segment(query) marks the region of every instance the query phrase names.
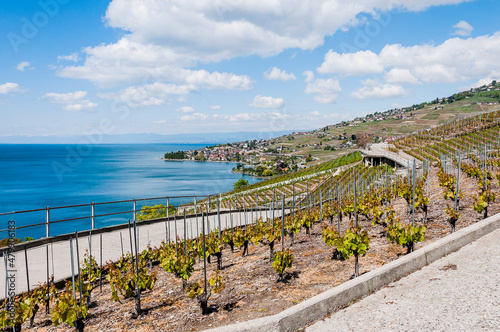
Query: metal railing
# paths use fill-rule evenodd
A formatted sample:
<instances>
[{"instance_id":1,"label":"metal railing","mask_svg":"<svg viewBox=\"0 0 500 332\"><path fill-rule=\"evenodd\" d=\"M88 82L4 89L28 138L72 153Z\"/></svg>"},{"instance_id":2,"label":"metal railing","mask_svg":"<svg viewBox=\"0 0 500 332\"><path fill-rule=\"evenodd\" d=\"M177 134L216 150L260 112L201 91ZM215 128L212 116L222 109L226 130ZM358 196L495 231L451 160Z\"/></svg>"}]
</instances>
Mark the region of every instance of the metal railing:
<instances>
[{"instance_id":1,"label":"metal railing","mask_svg":"<svg viewBox=\"0 0 500 332\"><path fill-rule=\"evenodd\" d=\"M189 204L196 206L196 199L202 199L210 197L209 195L195 195L191 196L171 196L124 200L93 203L70 205L52 207L0 213L0 221L21 217L21 220L29 218L29 214L44 212L44 217L39 216L35 219L43 219L43 221L24 224L18 220L16 230L21 230L32 229L38 227L45 227L44 236L47 238L54 235L61 235L51 232L51 225L89 220L90 224L83 223L73 224L73 226L77 226L77 231L90 230L94 230L102 227L96 227L96 219L131 214L129 219L135 219L138 212L146 212L142 207L147 204L140 205L141 202L156 202L161 201L168 206L172 200L177 200L179 203L177 207ZM52 213L50 212L67 210L67 213L62 212L63 218L51 218ZM121 204L126 204L132 203L130 207L113 209L112 205ZM4 236L9 230L8 228L0 229L0 239L8 236ZM75 212L74 209L83 209L87 208L88 214L81 215L82 211ZM96 207L106 207L102 213L96 213ZM118 224L121 222L112 223L104 223L107 227ZM65 217L77 213L82 216L74 217ZM28 233L25 235L35 238L36 234L31 235ZM122 223L126 222L128 218L124 217ZM70 233L74 230L67 230L66 233ZM8 224L1 222L2 226Z\"/></svg>"}]
</instances>

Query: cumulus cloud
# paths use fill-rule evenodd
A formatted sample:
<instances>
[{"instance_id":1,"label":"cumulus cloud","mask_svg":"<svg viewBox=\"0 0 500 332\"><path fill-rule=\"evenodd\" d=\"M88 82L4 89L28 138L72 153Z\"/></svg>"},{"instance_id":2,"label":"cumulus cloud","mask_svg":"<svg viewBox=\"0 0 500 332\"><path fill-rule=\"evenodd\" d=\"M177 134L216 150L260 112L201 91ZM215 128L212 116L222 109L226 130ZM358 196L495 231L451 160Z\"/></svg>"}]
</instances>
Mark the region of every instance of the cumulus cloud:
<instances>
[{"instance_id":1,"label":"cumulus cloud","mask_svg":"<svg viewBox=\"0 0 500 332\"><path fill-rule=\"evenodd\" d=\"M306 82L308 82L304 92L307 94L315 94L314 99L316 102L325 104L334 102L337 99L338 95L342 90L338 80L330 78L330 79L314 79L309 75L307 75Z\"/></svg>"},{"instance_id":2,"label":"cumulus cloud","mask_svg":"<svg viewBox=\"0 0 500 332\"><path fill-rule=\"evenodd\" d=\"M183 106L176 110L176 111L184 113L190 113L194 112L194 108L189 106Z\"/></svg>"},{"instance_id":3,"label":"cumulus cloud","mask_svg":"<svg viewBox=\"0 0 500 332\"><path fill-rule=\"evenodd\" d=\"M322 74L338 74L346 76L350 76L371 74L375 74L383 72L384 67L382 66L380 58L376 54L371 51L361 51L354 53L339 54L331 50L325 55L324 63L316 70Z\"/></svg>"},{"instance_id":4,"label":"cumulus cloud","mask_svg":"<svg viewBox=\"0 0 500 332\"><path fill-rule=\"evenodd\" d=\"M30 62L26 61L21 61L16 67L16 69L22 72L24 72L26 69L31 70L35 68L30 65Z\"/></svg>"},{"instance_id":5,"label":"cumulus cloud","mask_svg":"<svg viewBox=\"0 0 500 332\"><path fill-rule=\"evenodd\" d=\"M0 87L0 94L6 95L17 92L21 92L22 90L18 83L6 82L8 83L1 84Z\"/></svg>"},{"instance_id":6,"label":"cumulus cloud","mask_svg":"<svg viewBox=\"0 0 500 332\"><path fill-rule=\"evenodd\" d=\"M215 89L249 90L253 88L252 81L247 75L237 75L229 73L209 72L205 70L196 70L186 69L181 67L195 64L185 55L176 53L170 49L151 44L143 44L129 40L124 37L114 44L102 45L92 48L88 47L83 50L87 55L84 65L65 66L57 72L58 76L69 78L77 78L89 80L103 87L110 87L147 81L166 81L181 84L195 84L199 87Z\"/></svg>"},{"instance_id":7,"label":"cumulus cloud","mask_svg":"<svg viewBox=\"0 0 500 332\"><path fill-rule=\"evenodd\" d=\"M221 109L221 105L213 105L209 107L210 109L215 110L219 110Z\"/></svg>"},{"instance_id":8,"label":"cumulus cloud","mask_svg":"<svg viewBox=\"0 0 500 332\"><path fill-rule=\"evenodd\" d=\"M456 30L452 33L455 35L466 37L471 35L473 28L468 22L462 20L452 27Z\"/></svg>"},{"instance_id":9,"label":"cumulus cloud","mask_svg":"<svg viewBox=\"0 0 500 332\"><path fill-rule=\"evenodd\" d=\"M384 74L384 80L389 83L400 83L419 84L420 82L410 71L409 69L394 68Z\"/></svg>"},{"instance_id":10,"label":"cumulus cloud","mask_svg":"<svg viewBox=\"0 0 500 332\"><path fill-rule=\"evenodd\" d=\"M481 87L482 86L487 85L493 81L493 80L500 81L500 78L497 78L488 76L480 79L474 83L460 88L459 91L469 90L473 88Z\"/></svg>"},{"instance_id":11,"label":"cumulus cloud","mask_svg":"<svg viewBox=\"0 0 500 332\"><path fill-rule=\"evenodd\" d=\"M375 80L367 79L362 82L364 86L361 88L352 92L351 96L361 100L370 99L383 99L406 96L406 92L403 87L399 85L387 84L383 84Z\"/></svg>"},{"instance_id":12,"label":"cumulus cloud","mask_svg":"<svg viewBox=\"0 0 500 332\"><path fill-rule=\"evenodd\" d=\"M215 114L214 119L226 121L231 122L264 122L266 123L272 120L282 120L288 118L288 114L281 112L271 111L264 113L241 113L226 115L228 114Z\"/></svg>"},{"instance_id":13,"label":"cumulus cloud","mask_svg":"<svg viewBox=\"0 0 500 332\"><path fill-rule=\"evenodd\" d=\"M48 100L52 103L64 105L63 106L64 109L70 111L79 111L87 109L91 109L97 107L98 105L90 101L87 97L87 91L75 91L77 92L63 93L65 94L53 93L47 93L42 97Z\"/></svg>"},{"instance_id":14,"label":"cumulus cloud","mask_svg":"<svg viewBox=\"0 0 500 332\"><path fill-rule=\"evenodd\" d=\"M156 82L151 84L147 84L140 86L132 86L113 93L103 93L99 95L100 97L118 102L124 103L131 107L159 106L165 104L169 95L186 95L197 88L192 85L185 85L167 84L159 82Z\"/></svg>"},{"instance_id":15,"label":"cumulus cloud","mask_svg":"<svg viewBox=\"0 0 500 332\"><path fill-rule=\"evenodd\" d=\"M108 27L123 31L123 37L116 42L88 47L83 50L86 59L82 65L64 67L58 72L59 76L89 80L103 86L115 86L125 84L134 84L146 80L175 82L181 84L187 83L185 69L201 63L213 63L242 56L257 55L266 57L276 55L286 49L295 48L310 50L323 45L325 36L332 35L340 28L353 21L362 13L377 13L393 9L417 11L432 6L458 3L468 0L413 0L409 1L391 0L368 1L364 0L343 1L339 0L321 0L301 1L291 0L224 1L203 1L189 2L181 0L162 1L152 0L112 0L107 9L104 20ZM224 77L221 88L234 88L230 83L235 77ZM252 85L243 77L236 87L246 89Z\"/></svg>"},{"instance_id":16,"label":"cumulus cloud","mask_svg":"<svg viewBox=\"0 0 500 332\"><path fill-rule=\"evenodd\" d=\"M313 72L311 71L305 71L304 70L303 75L306 76L305 81L307 83L309 83L313 81L315 76Z\"/></svg>"},{"instance_id":17,"label":"cumulus cloud","mask_svg":"<svg viewBox=\"0 0 500 332\"><path fill-rule=\"evenodd\" d=\"M215 114L213 118L231 122L232 122L253 121L261 119L263 115L262 114L254 113L238 113L233 115L219 114Z\"/></svg>"},{"instance_id":18,"label":"cumulus cloud","mask_svg":"<svg viewBox=\"0 0 500 332\"><path fill-rule=\"evenodd\" d=\"M250 104L251 107L262 108L270 108L275 109L282 108L284 105L284 100L281 98L266 97L266 96L257 95L254 99Z\"/></svg>"},{"instance_id":19,"label":"cumulus cloud","mask_svg":"<svg viewBox=\"0 0 500 332\"><path fill-rule=\"evenodd\" d=\"M234 74L214 72L210 73L205 70L185 70L181 71L179 80L191 84L204 87L210 89L220 89L243 90L249 90L253 88L251 79L246 75L239 76Z\"/></svg>"},{"instance_id":20,"label":"cumulus cloud","mask_svg":"<svg viewBox=\"0 0 500 332\"><path fill-rule=\"evenodd\" d=\"M203 121L207 120L208 116L208 115L201 113L196 112L196 113L191 114L189 115L181 116L180 119L182 121Z\"/></svg>"},{"instance_id":21,"label":"cumulus cloud","mask_svg":"<svg viewBox=\"0 0 500 332\"><path fill-rule=\"evenodd\" d=\"M264 77L269 80L278 80L285 81L294 80L296 79L295 75L291 73L287 73L287 72L276 67L271 67L268 71L264 72Z\"/></svg>"},{"instance_id":22,"label":"cumulus cloud","mask_svg":"<svg viewBox=\"0 0 500 332\"><path fill-rule=\"evenodd\" d=\"M79 57L78 53L73 53L69 55L67 55L57 56L57 61L64 61L77 62L79 61Z\"/></svg>"},{"instance_id":23,"label":"cumulus cloud","mask_svg":"<svg viewBox=\"0 0 500 332\"><path fill-rule=\"evenodd\" d=\"M498 32L490 36L487 35L474 38L463 39L459 38L452 38L439 45L419 45L408 47L404 47L399 44L388 45L383 48L379 55L382 62L388 67L407 69L418 79L426 83L440 83L444 82L451 83L488 76L497 76L500 71L500 64L497 60L497 55L500 51L500 34Z\"/></svg>"},{"instance_id":24,"label":"cumulus cloud","mask_svg":"<svg viewBox=\"0 0 500 332\"><path fill-rule=\"evenodd\" d=\"M479 79L485 77L500 77L500 63L497 58L497 54L500 54L500 31L492 35L481 36L474 38L451 38L438 45L427 44L411 46L403 46L399 44L388 44L377 54L370 51L340 54L330 51L325 57L325 62L317 69L323 73L334 73L346 75L364 74L385 72L384 77L388 83L407 83L416 84L420 82L429 83L454 83L462 81ZM343 63L343 68L331 62L332 58L337 58ZM370 66L362 65L360 59L369 59ZM355 70L356 65L361 66ZM349 61L354 61L350 65Z\"/></svg>"}]
</instances>

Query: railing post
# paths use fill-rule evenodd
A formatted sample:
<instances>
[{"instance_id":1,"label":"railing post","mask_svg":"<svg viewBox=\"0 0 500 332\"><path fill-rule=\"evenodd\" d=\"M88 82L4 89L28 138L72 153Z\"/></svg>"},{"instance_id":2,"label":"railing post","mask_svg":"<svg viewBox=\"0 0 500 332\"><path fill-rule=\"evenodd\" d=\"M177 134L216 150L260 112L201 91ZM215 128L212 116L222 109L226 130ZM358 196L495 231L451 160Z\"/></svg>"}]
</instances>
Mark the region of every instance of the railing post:
<instances>
[{"instance_id":1,"label":"railing post","mask_svg":"<svg viewBox=\"0 0 500 332\"><path fill-rule=\"evenodd\" d=\"M221 239L221 226L220 209L220 196L217 196L217 210L218 226L218 231L219 239Z\"/></svg>"},{"instance_id":2,"label":"railing post","mask_svg":"<svg viewBox=\"0 0 500 332\"><path fill-rule=\"evenodd\" d=\"M133 220L136 220L136 201L134 198L133 203Z\"/></svg>"},{"instance_id":3,"label":"railing post","mask_svg":"<svg viewBox=\"0 0 500 332\"><path fill-rule=\"evenodd\" d=\"M243 207L244 215L245 229L246 231L247 221L246 206L246 202L244 192L243 195ZM208 219L208 216L207 217Z\"/></svg>"},{"instance_id":4,"label":"railing post","mask_svg":"<svg viewBox=\"0 0 500 332\"><path fill-rule=\"evenodd\" d=\"M321 183L319 186L319 194L320 206L320 210L321 220L323 217L323 203L322 198Z\"/></svg>"},{"instance_id":5,"label":"railing post","mask_svg":"<svg viewBox=\"0 0 500 332\"><path fill-rule=\"evenodd\" d=\"M170 238L171 240L170 233L170 224L169 207L169 199L170 198L166 197L166 203L167 207L166 212L167 219L166 226L166 231L168 239L168 245L170 245Z\"/></svg>"},{"instance_id":6,"label":"railing post","mask_svg":"<svg viewBox=\"0 0 500 332\"><path fill-rule=\"evenodd\" d=\"M46 238L50 237L49 236L49 231L50 215L50 209L47 205L46 210L46 226L45 224L46 231L45 229L46 233Z\"/></svg>"},{"instance_id":7,"label":"railing post","mask_svg":"<svg viewBox=\"0 0 500 332\"><path fill-rule=\"evenodd\" d=\"M93 201L91 204L91 229L94 230L95 228L95 206Z\"/></svg>"}]
</instances>

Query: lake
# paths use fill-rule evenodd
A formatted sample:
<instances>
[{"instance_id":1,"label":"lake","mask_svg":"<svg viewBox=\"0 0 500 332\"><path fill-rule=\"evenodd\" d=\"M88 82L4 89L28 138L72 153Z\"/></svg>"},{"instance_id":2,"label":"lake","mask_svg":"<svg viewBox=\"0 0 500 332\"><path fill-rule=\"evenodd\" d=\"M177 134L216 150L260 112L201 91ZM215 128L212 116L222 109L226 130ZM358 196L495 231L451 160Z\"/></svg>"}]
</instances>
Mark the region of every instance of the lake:
<instances>
[{"instance_id":1,"label":"lake","mask_svg":"<svg viewBox=\"0 0 500 332\"><path fill-rule=\"evenodd\" d=\"M204 148L204 144L126 144L122 145L0 145L0 213L62 206L124 200L172 196L188 196L213 194L232 190L232 185L243 175L230 173L235 163L226 163L183 161L164 161L160 159L165 152ZM89 207L50 211L50 221L82 217L79 221L62 222L50 226L50 236L89 228L89 218L82 219L90 214ZM45 210L22 215L0 216L0 229L6 228L8 220L15 219L18 226L45 222ZM106 226L127 221L131 214L96 218L96 227ZM131 203L108 205L96 205L96 214L110 213L117 210L125 211L131 209ZM45 226L18 230L18 237L30 236L37 238L45 235ZM165 201L145 201L138 204L138 208L142 205L165 204ZM180 204L193 199L170 199L171 204ZM257 182L257 179L245 177L251 183ZM5 232L0 234L0 238L7 237Z\"/></svg>"}]
</instances>

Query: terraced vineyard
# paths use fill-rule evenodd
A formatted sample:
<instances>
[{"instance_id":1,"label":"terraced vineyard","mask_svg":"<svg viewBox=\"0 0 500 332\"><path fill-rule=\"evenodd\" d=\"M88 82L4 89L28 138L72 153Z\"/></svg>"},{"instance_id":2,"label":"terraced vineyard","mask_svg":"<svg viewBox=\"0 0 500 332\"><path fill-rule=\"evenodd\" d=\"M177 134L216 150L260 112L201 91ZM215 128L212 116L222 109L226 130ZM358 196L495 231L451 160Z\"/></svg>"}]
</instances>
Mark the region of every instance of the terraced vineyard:
<instances>
[{"instance_id":1,"label":"terraced vineyard","mask_svg":"<svg viewBox=\"0 0 500 332\"><path fill-rule=\"evenodd\" d=\"M219 196L197 202L196 212L215 210L217 207L217 200L219 200L219 208L229 210L241 210L255 206L268 206L270 202L279 197L285 196L285 200L289 205L295 195L298 199L317 189L320 184L330 179L335 172L339 169L360 161L362 157L360 152L356 151L327 162L321 163L315 166L282 175L236 190L223 194ZM188 214L195 212L195 208L194 203L182 206L181 210L186 210Z\"/></svg>"},{"instance_id":2,"label":"terraced vineyard","mask_svg":"<svg viewBox=\"0 0 500 332\"><path fill-rule=\"evenodd\" d=\"M81 331L86 325L93 330L162 328L200 330L207 327L207 322L214 326L274 313L329 288L414 250L421 242L425 244L499 211L497 192L500 187L499 112L495 112L460 120L399 139L394 145L424 162L421 169L396 170L386 166L370 167L356 163L361 157L356 155L318 166L314 169L287 175L253 187L197 202L198 214L218 207L236 213L260 208L280 209L284 214L277 218L261 217L227 229L206 229L204 221L202 233L192 238L174 238L141 251L132 245L136 240L135 224L130 234L131 250L117 261L99 267L94 256L87 254L82 264L77 263L78 273L59 291L52 282L3 303L0 318L0 328L29 329L30 322L36 329L61 330L75 325ZM139 215L140 219L163 218L166 214L144 210ZM182 214L190 205L169 208L168 214ZM97 294L96 289L103 283L105 289ZM269 311L263 313L257 309L265 306ZM9 315L9 308L13 308L14 315ZM123 319L130 315L133 319Z\"/></svg>"},{"instance_id":3,"label":"terraced vineyard","mask_svg":"<svg viewBox=\"0 0 500 332\"><path fill-rule=\"evenodd\" d=\"M438 163L443 155L456 155L458 152L465 153L486 149L490 150L499 148L500 126L500 111L492 112L454 121L447 124L424 131L415 133L393 142L396 147L416 158L420 160L429 160Z\"/></svg>"}]
</instances>

